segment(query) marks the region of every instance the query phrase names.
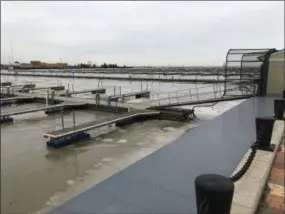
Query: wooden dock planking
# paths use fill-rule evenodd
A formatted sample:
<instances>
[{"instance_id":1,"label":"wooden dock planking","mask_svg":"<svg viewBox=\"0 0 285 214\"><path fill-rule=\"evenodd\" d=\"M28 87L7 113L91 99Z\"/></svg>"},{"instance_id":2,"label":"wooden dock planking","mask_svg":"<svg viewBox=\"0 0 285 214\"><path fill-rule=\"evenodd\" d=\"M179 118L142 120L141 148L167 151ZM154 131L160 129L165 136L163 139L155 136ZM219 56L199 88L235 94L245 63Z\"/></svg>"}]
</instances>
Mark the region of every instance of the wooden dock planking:
<instances>
[{"instance_id":1,"label":"wooden dock planking","mask_svg":"<svg viewBox=\"0 0 285 214\"><path fill-rule=\"evenodd\" d=\"M106 93L106 89L104 88L98 88L96 89L88 89L77 91L72 92L68 92L67 95L70 96L76 94L90 93L91 92L92 94L99 93ZM57 96L66 96L66 92L62 92L62 93L57 94Z\"/></svg>"},{"instance_id":2,"label":"wooden dock planking","mask_svg":"<svg viewBox=\"0 0 285 214\"><path fill-rule=\"evenodd\" d=\"M94 121L81 124L74 127L70 127L59 130L52 131L47 133L42 134L46 138L55 139L65 137L82 132L84 132L92 129L97 128L108 125L114 123L140 116L144 116L144 115L148 116L155 115L159 115L159 111L136 111L138 110L122 114L115 115L115 116L98 121Z\"/></svg>"},{"instance_id":3,"label":"wooden dock planking","mask_svg":"<svg viewBox=\"0 0 285 214\"><path fill-rule=\"evenodd\" d=\"M141 91L139 92L132 92L120 95L116 95L110 96L110 100L113 101L118 101L118 99L123 98L124 96L124 98L133 96L140 97L149 97L150 93L150 91Z\"/></svg>"}]
</instances>

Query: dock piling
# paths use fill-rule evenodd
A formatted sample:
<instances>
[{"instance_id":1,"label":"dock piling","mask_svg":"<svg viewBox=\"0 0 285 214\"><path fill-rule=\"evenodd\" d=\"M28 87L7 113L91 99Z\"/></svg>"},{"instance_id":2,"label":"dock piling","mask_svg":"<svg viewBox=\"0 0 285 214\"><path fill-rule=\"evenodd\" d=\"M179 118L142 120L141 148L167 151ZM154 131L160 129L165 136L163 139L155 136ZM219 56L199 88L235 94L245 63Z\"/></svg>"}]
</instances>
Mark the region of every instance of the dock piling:
<instances>
[{"instance_id":1,"label":"dock piling","mask_svg":"<svg viewBox=\"0 0 285 214\"><path fill-rule=\"evenodd\" d=\"M199 95L198 91L197 84L195 84L196 92L197 98L199 103Z\"/></svg>"},{"instance_id":2,"label":"dock piling","mask_svg":"<svg viewBox=\"0 0 285 214\"><path fill-rule=\"evenodd\" d=\"M61 112L61 117L62 129L64 129L64 111L62 107Z\"/></svg>"},{"instance_id":3,"label":"dock piling","mask_svg":"<svg viewBox=\"0 0 285 214\"><path fill-rule=\"evenodd\" d=\"M75 131L75 124L76 126L75 117L75 111L73 111L73 127Z\"/></svg>"},{"instance_id":4,"label":"dock piling","mask_svg":"<svg viewBox=\"0 0 285 214\"><path fill-rule=\"evenodd\" d=\"M7 89L7 94L10 95L10 86L8 86Z\"/></svg>"},{"instance_id":5,"label":"dock piling","mask_svg":"<svg viewBox=\"0 0 285 214\"><path fill-rule=\"evenodd\" d=\"M48 106L49 94L49 90L47 90L46 93L46 108Z\"/></svg>"},{"instance_id":6,"label":"dock piling","mask_svg":"<svg viewBox=\"0 0 285 214\"><path fill-rule=\"evenodd\" d=\"M51 92L51 102L54 103L54 101L55 91L53 89Z\"/></svg>"},{"instance_id":7,"label":"dock piling","mask_svg":"<svg viewBox=\"0 0 285 214\"><path fill-rule=\"evenodd\" d=\"M178 94L177 90L176 92L177 104L179 101Z\"/></svg>"},{"instance_id":8,"label":"dock piling","mask_svg":"<svg viewBox=\"0 0 285 214\"><path fill-rule=\"evenodd\" d=\"M213 91L214 97L216 100L217 97L216 96L215 85L213 83Z\"/></svg>"}]
</instances>

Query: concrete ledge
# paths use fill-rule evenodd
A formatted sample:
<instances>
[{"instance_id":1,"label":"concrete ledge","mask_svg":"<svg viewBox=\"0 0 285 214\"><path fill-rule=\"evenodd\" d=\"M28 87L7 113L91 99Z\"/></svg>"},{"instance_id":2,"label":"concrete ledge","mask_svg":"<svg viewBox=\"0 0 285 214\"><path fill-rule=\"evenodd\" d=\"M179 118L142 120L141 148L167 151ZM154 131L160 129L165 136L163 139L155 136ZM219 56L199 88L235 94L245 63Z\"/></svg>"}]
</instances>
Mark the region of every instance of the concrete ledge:
<instances>
[{"instance_id":1,"label":"concrete ledge","mask_svg":"<svg viewBox=\"0 0 285 214\"><path fill-rule=\"evenodd\" d=\"M240 180L235 183L235 189L231 211L231 214L254 214L256 211L270 172L273 163L278 149L283 137L284 133L284 121L276 120L274 124L272 136L271 143L276 145L276 150L272 153L273 152L262 151L258 150L252 164L246 174ZM231 174L233 174L241 168L245 162L251 151L249 150L244 156L234 172Z\"/></svg>"}]
</instances>

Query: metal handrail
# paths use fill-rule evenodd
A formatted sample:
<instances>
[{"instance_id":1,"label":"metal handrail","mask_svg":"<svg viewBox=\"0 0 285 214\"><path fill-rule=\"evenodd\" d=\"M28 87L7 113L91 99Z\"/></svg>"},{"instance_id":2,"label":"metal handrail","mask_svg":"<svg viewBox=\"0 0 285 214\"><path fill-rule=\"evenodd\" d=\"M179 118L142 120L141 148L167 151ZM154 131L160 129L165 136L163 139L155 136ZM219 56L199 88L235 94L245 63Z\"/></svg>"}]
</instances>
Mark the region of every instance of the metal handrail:
<instances>
[{"instance_id":1,"label":"metal handrail","mask_svg":"<svg viewBox=\"0 0 285 214\"><path fill-rule=\"evenodd\" d=\"M176 91L161 93L152 94L150 98L150 105L153 106L158 103L158 107L159 106L161 105L163 101L168 100L168 104L178 103L182 100L180 99L183 98L188 97L189 101L198 101L203 100L203 96L206 97L203 95L212 95L214 100L215 99L219 99L223 97L224 91L224 90L219 83L218 85L212 84L214 85L203 87L200 88L211 88L211 91L200 92L198 91L198 87L194 88L180 90ZM250 94L254 95L256 91L256 85L252 83L247 83L245 89L241 88L243 86L237 85L233 85L227 88L227 91L233 91L238 90L241 94L239 95L250 95ZM180 92L186 92L186 93L178 95L179 93ZM167 96L161 97L161 96L163 94ZM173 103L172 100L176 100ZM195 90L194 93L192 90Z\"/></svg>"}]
</instances>

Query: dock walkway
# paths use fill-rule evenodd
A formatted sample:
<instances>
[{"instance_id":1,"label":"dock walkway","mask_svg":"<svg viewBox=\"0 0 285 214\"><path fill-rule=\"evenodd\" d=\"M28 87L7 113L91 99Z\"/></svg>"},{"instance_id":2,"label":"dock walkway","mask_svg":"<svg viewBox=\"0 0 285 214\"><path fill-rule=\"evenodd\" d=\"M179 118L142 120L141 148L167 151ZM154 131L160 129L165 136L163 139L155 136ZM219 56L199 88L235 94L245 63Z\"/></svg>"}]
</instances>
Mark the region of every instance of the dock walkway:
<instances>
[{"instance_id":1,"label":"dock walkway","mask_svg":"<svg viewBox=\"0 0 285 214\"><path fill-rule=\"evenodd\" d=\"M22 101L26 102L27 101L31 101L35 99L37 97L18 96L20 97L14 97L2 98L0 99L0 103L1 105L6 104L14 103L18 102L22 102Z\"/></svg>"},{"instance_id":2,"label":"dock walkway","mask_svg":"<svg viewBox=\"0 0 285 214\"><path fill-rule=\"evenodd\" d=\"M10 112L2 114L1 113L1 117L10 117L16 115L31 113L33 112L44 111L52 109L58 109L65 108L71 106L80 106L86 104L84 103L63 103L61 104L48 106L46 107L31 109L18 111Z\"/></svg>"},{"instance_id":3,"label":"dock walkway","mask_svg":"<svg viewBox=\"0 0 285 214\"><path fill-rule=\"evenodd\" d=\"M35 86L35 84L19 84L17 85L2 85L0 86L4 88L11 87L9 88L23 87L28 87L26 88Z\"/></svg>"},{"instance_id":4,"label":"dock walkway","mask_svg":"<svg viewBox=\"0 0 285 214\"><path fill-rule=\"evenodd\" d=\"M125 120L129 120L140 116L148 116L157 115L160 113L157 111L140 111L136 110L134 111L128 112L123 114L119 114L112 117L108 118L98 121L94 121L85 123L72 127L66 128L45 133L42 135L46 138L52 139L56 139L64 137L71 135L77 134L81 132L85 132L89 130L97 128L111 124L121 122Z\"/></svg>"},{"instance_id":5,"label":"dock walkway","mask_svg":"<svg viewBox=\"0 0 285 214\"><path fill-rule=\"evenodd\" d=\"M69 96L77 94L89 93L91 92L92 94L101 93L106 93L106 89L104 88L98 88L94 89L88 89L76 91L65 92L59 93L58 92L57 96L67 96L65 95Z\"/></svg>"},{"instance_id":6,"label":"dock walkway","mask_svg":"<svg viewBox=\"0 0 285 214\"><path fill-rule=\"evenodd\" d=\"M78 97L67 97L55 95L54 100L63 102L78 103L83 103L87 104L96 105L96 101L95 100ZM116 103L116 107L130 108L144 110L150 107L150 105L145 103ZM18 92L13 93L18 96L22 96L33 97L36 95L32 94L19 92ZM45 99L46 99L46 95L38 94L35 96L38 98ZM107 102L100 102L100 106L105 107L110 107L105 103Z\"/></svg>"},{"instance_id":7,"label":"dock walkway","mask_svg":"<svg viewBox=\"0 0 285 214\"><path fill-rule=\"evenodd\" d=\"M57 91L62 90L66 89L65 88L65 86L49 86L45 87L41 87L25 89L28 90L34 91L37 90L43 90L48 89Z\"/></svg>"},{"instance_id":8,"label":"dock walkway","mask_svg":"<svg viewBox=\"0 0 285 214\"><path fill-rule=\"evenodd\" d=\"M11 86L12 84L12 82L1 82L0 84L1 88L3 86Z\"/></svg>"},{"instance_id":9,"label":"dock walkway","mask_svg":"<svg viewBox=\"0 0 285 214\"><path fill-rule=\"evenodd\" d=\"M121 98L123 98L135 96L136 98L143 97L149 97L150 95L150 91L141 91L139 92L132 92L124 94L118 95L116 95L110 96L110 100L113 101L117 101Z\"/></svg>"}]
</instances>

